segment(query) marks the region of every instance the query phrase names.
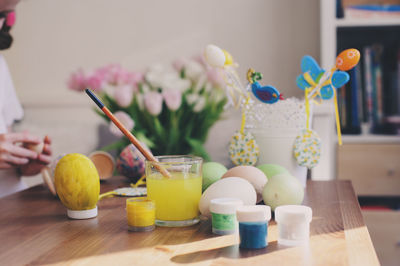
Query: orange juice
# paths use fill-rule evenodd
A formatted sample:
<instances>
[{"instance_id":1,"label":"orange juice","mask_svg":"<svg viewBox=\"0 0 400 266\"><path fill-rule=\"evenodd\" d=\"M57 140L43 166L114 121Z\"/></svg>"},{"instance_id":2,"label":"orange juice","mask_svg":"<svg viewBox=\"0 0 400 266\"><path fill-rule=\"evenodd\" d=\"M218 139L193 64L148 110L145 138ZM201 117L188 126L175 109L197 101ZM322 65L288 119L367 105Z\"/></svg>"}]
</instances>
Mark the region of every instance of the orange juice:
<instances>
[{"instance_id":1,"label":"orange juice","mask_svg":"<svg viewBox=\"0 0 400 266\"><path fill-rule=\"evenodd\" d=\"M170 172L172 176L171 178L167 178L158 173L154 173L146 177L148 198L152 199L156 204L156 219L164 221L182 221L196 218L199 214L199 210L198 205L200 200L202 187L202 176L194 173Z\"/></svg>"}]
</instances>

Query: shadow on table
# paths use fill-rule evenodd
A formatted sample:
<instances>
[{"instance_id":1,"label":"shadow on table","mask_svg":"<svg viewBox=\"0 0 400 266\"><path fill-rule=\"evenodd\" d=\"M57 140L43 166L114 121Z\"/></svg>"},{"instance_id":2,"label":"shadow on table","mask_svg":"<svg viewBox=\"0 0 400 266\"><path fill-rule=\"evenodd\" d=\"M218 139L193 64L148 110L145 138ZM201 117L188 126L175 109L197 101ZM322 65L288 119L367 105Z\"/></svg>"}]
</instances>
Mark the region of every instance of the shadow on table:
<instances>
[{"instance_id":1,"label":"shadow on table","mask_svg":"<svg viewBox=\"0 0 400 266\"><path fill-rule=\"evenodd\" d=\"M171 258L171 261L175 263L182 263L180 264L199 262L213 259L223 257L223 258L236 259L253 257L266 254L271 253L275 251L285 249L291 247L284 247L278 245L277 241L269 242L267 247L260 249L251 249L253 250L245 249L241 249L238 244L233 245L214 249L203 250L185 254L177 255Z\"/></svg>"}]
</instances>

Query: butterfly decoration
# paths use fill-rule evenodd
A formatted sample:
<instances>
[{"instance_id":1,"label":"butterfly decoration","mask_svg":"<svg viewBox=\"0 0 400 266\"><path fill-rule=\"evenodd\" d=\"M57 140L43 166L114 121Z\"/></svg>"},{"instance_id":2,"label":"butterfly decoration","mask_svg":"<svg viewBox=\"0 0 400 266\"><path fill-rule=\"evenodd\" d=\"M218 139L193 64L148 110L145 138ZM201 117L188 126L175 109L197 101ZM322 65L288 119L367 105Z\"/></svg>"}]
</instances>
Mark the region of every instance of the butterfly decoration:
<instances>
[{"instance_id":1,"label":"butterfly decoration","mask_svg":"<svg viewBox=\"0 0 400 266\"><path fill-rule=\"evenodd\" d=\"M252 92L257 99L264 103L271 104L283 99L283 97L278 90L274 87L269 85L265 86L261 86L258 81L262 79L262 74L258 72L256 72L252 69L249 69L249 70L247 74L247 78L251 85L251 88Z\"/></svg>"},{"instance_id":2,"label":"butterfly decoration","mask_svg":"<svg viewBox=\"0 0 400 266\"><path fill-rule=\"evenodd\" d=\"M302 58L301 63L301 69L303 73L296 78L296 83L299 88L303 90L315 87L321 82L321 77L325 74L325 70L320 67L313 57L307 55ZM322 82L320 91L316 92L321 99L326 100L333 98L334 93L333 89L337 89L345 85L349 81L350 77L348 73L343 71L334 71L330 79Z\"/></svg>"},{"instance_id":3,"label":"butterfly decoration","mask_svg":"<svg viewBox=\"0 0 400 266\"><path fill-rule=\"evenodd\" d=\"M326 71L320 67L316 61L312 57L307 55L302 58L301 63L301 70L303 73L296 78L296 85L305 92L306 128L300 132L296 139L293 147L294 155L299 165L308 167L309 169L314 167L318 164L321 152L321 141L317 133L310 128L310 100L316 97L322 100L326 100L334 98L335 116L338 140L338 144L342 145L339 114L338 110L337 95L336 89L341 87L349 81L350 77L345 71L352 69L358 64L360 57L360 52L356 49L352 48L343 51L337 56L335 64L330 70Z\"/></svg>"}]
</instances>

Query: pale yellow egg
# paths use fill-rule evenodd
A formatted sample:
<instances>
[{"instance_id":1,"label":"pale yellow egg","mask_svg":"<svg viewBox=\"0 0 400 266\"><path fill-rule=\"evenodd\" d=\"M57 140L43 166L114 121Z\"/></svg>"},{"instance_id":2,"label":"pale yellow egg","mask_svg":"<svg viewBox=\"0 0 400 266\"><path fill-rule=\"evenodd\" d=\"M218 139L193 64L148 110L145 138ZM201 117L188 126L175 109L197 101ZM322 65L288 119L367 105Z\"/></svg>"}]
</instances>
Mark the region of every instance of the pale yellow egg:
<instances>
[{"instance_id":1,"label":"pale yellow egg","mask_svg":"<svg viewBox=\"0 0 400 266\"><path fill-rule=\"evenodd\" d=\"M56 167L55 172L55 184L58 196L65 207L66 207L70 210L89 210L95 208L98 200L100 189L100 185L99 176L95 166L89 158L81 154L75 153L68 154L61 158Z\"/></svg>"}]
</instances>

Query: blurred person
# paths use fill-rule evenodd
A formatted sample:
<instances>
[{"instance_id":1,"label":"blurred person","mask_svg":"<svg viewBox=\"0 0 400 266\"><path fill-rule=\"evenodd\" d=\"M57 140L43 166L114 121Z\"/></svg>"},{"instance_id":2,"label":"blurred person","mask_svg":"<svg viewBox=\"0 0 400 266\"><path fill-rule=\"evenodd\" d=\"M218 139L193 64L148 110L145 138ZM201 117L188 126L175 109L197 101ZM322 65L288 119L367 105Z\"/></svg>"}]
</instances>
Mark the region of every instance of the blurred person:
<instances>
[{"instance_id":1,"label":"blurred person","mask_svg":"<svg viewBox=\"0 0 400 266\"><path fill-rule=\"evenodd\" d=\"M22 119L23 115L23 110L16 94L9 70L5 60L0 51L0 198L13 193L27 188L26 184L22 183L21 176L32 176L38 174L51 160L51 140L47 135L43 140L27 131L23 132L12 132L12 126L15 121ZM15 21L15 8L20 0L0 0L0 50L8 49L11 45L13 41L10 30ZM44 147L40 154L25 147L27 144L34 145L42 142L44 142Z\"/></svg>"}]
</instances>

